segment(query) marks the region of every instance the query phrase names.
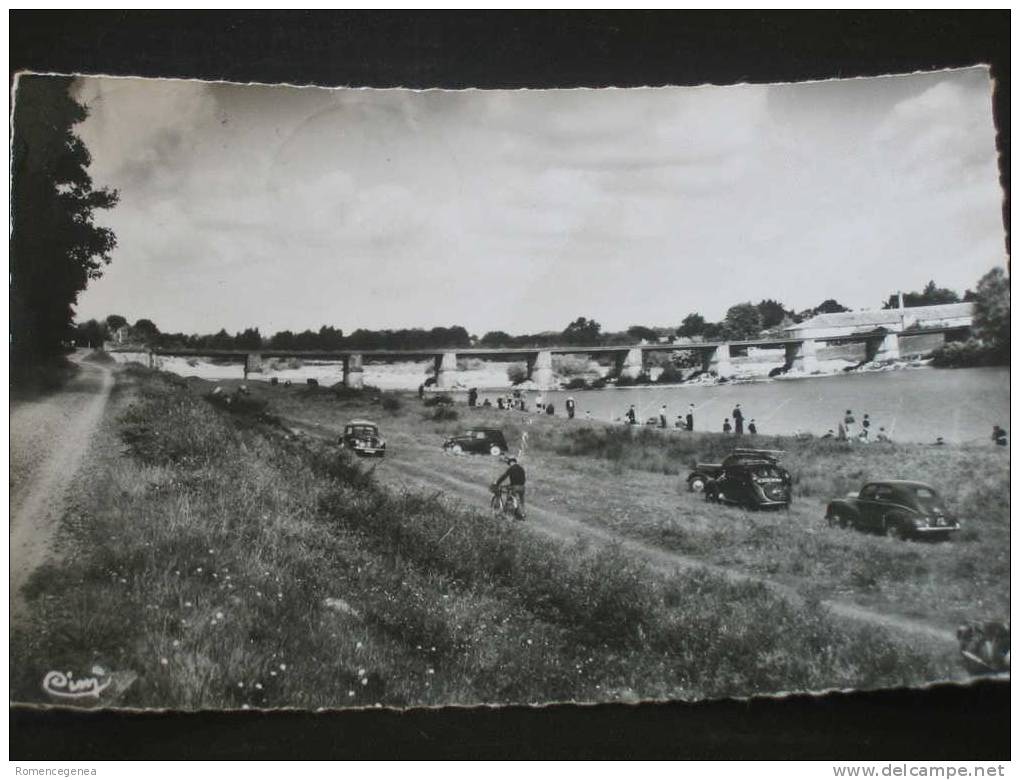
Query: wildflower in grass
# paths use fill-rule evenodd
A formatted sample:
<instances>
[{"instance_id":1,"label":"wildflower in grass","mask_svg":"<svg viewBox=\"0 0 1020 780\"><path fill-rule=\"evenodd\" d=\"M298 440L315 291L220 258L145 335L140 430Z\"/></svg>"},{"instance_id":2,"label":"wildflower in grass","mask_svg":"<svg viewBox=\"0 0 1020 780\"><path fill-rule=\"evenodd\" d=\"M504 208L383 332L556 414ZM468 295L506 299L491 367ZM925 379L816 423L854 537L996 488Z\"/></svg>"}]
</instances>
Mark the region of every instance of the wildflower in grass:
<instances>
[{"instance_id":1,"label":"wildflower in grass","mask_svg":"<svg viewBox=\"0 0 1020 780\"><path fill-rule=\"evenodd\" d=\"M256 690L262 690L262 687L261 683L255 683L254 687L255 687Z\"/></svg>"},{"instance_id":2,"label":"wildflower in grass","mask_svg":"<svg viewBox=\"0 0 1020 780\"><path fill-rule=\"evenodd\" d=\"M357 673L359 677L361 677L365 676L366 672L367 671L363 668L359 668Z\"/></svg>"},{"instance_id":3,"label":"wildflower in grass","mask_svg":"<svg viewBox=\"0 0 1020 780\"><path fill-rule=\"evenodd\" d=\"M192 602L190 601L186 601L184 604L185 607L192 607Z\"/></svg>"},{"instance_id":4,"label":"wildflower in grass","mask_svg":"<svg viewBox=\"0 0 1020 780\"><path fill-rule=\"evenodd\" d=\"M175 639L174 641L173 639L172 646L175 647L179 647L180 645L180 641Z\"/></svg>"},{"instance_id":5,"label":"wildflower in grass","mask_svg":"<svg viewBox=\"0 0 1020 780\"><path fill-rule=\"evenodd\" d=\"M196 570L197 573L201 573L203 572L203 568L202 567L198 567Z\"/></svg>"},{"instance_id":6,"label":"wildflower in grass","mask_svg":"<svg viewBox=\"0 0 1020 780\"><path fill-rule=\"evenodd\" d=\"M160 663L164 666L168 665L168 659L164 657L160 659Z\"/></svg>"},{"instance_id":7,"label":"wildflower in grass","mask_svg":"<svg viewBox=\"0 0 1020 780\"><path fill-rule=\"evenodd\" d=\"M217 612L215 617L219 620L223 620L225 615L221 612Z\"/></svg>"},{"instance_id":8,"label":"wildflower in grass","mask_svg":"<svg viewBox=\"0 0 1020 780\"><path fill-rule=\"evenodd\" d=\"M356 643L356 649L362 649L363 645L360 641Z\"/></svg>"},{"instance_id":9,"label":"wildflower in grass","mask_svg":"<svg viewBox=\"0 0 1020 780\"><path fill-rule=\"evenodd\" d=\"M355 691L353 690L349 690L348 692L348 696L350 697L354 697L355 695Z\"/></svg>"},{"instance_id":10,"label":"wildflower in grass","mask_svg":"<svg viewBox=\"0 0 1020 780\"><path fill-rule=\"evenodd\" d=\"M244 687L244 683L242 682L238 682L237 686L240 688L242 688Z\"/></svg>"},{"instance_id":11,"label":"wildflower in grass","mask_svg":"<svg viewBox=\"0 0 1020 780\"><path fill-rule=\"evenodd\" d=\"M270 675L274 677L277 676L277 672L275 670L271 670L270 673Z\"/></svg>"},{"instance_id":12,"label":"wildflower in grass","mask_svg":"<svg viewBox=\"0 0 1020 780\"><path fill-rule=\"evenodd\" d=\"M279 668L281 671L285 671L287 669L287 665L285 663L281 663L280 665L279 663Z\"/></svg>"},{"instance_id":13,"label":"wildflower in grass","mask_svg":"<svg viewBox=\"0 0 1020 780\"><path fill-rule=\"evenodd\" d=\"M433 675L435 672L434 668L431 668L431 667L427 669L427 674Z\"/></svg>"},{"instance_id":14,"label":"wildflower in grass","mask_svg":"<svg viewBox=\"0 0 1020 780\"><path fill-rule=\"evenodd\" d=\"M367 686L368 682L368 681L367 677L361 679L361 683L363 686Z\"/></svg>"}]
</instances>

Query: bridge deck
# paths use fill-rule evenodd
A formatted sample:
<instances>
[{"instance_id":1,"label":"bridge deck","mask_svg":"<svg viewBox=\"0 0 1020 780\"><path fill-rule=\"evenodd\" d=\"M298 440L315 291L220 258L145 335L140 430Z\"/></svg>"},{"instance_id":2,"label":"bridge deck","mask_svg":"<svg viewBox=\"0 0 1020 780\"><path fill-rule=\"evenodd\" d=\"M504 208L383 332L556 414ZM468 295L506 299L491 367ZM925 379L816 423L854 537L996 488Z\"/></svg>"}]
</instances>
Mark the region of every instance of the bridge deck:
<instances>
[{"instance_id":1,"label":"bridge deck","mask_svg":"<svg viewBox=\"0 0 1020 780\"><path fill-rule=\"evenodd\" d=\"M849 343L881 338L893 332L879 329L874 331L828 336L782 337L778 338L705 342L620 345L565 345L495 348L476 347L399 350L364 350L353 348L341 350L289 350L266 348L246 350L241 349L159 348L152 350L155 355L173 357L202 357L243 360L250 354L258 353L264 358L296 358L310 360L339 361L356 354L367 360L428 360L452 351L459 356L494 359L532 356L539 352L548 352L556 354L583 354L622 353L632 350L645 352L685 350L703 351L725 346L733 347L782 348L788 345L812 341L824 343ZM918 336L937 333L958 332L967 328L958 326L929 328L898 332L897 336ZM112 349L113 352L138 350Z\"/></svg>"}]
</instances>

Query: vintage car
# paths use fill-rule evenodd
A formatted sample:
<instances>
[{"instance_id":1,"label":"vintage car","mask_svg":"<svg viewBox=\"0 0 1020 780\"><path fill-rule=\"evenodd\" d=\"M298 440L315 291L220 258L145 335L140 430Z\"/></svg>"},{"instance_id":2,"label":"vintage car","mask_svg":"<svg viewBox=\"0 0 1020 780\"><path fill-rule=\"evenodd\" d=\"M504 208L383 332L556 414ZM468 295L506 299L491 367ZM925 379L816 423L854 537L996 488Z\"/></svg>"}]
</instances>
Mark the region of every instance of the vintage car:
<instances>
[{"instance_id":1,"label":"vintage car","mask_svg":"<svg viewBox=\"0 0 1020 780\"><path fill-rule=\"evenodd\" d=\"M381 457L385 455L386 445L384 439L380 436L378 426L372 421L356 419L350 421L345 427L344 431L339 440L340 447L348 449L360 456L377 456Z\"/></svg>"},{"instance_id":2,"label":"vintage car","mask_svg":"<svg viewBox=\"0 0 1020 780\"><path fill-rule=\"evenodd\" d=\"M509 448L503 433L500 429L482 428L475 428L446 440L443 445L444 451L454 454L472 453L477 454L486 454L498 456L507 452Z\"/></svg>"},{"instance_id":3,"label":"vintage car","mask_svg":"<svg viewBox=\"0 0 1020 780\"><path fill-rule=\"evenodd\" d=\"M902 539L925 537L946 538L961 527L957 519L949 510L935 489L925 483L903 480L889 480L865 484L858 493L830 501L827 506L825 515L828 525L875 532Z\"/></svg>"},{"instance_id":4,"label":"vintage car","mask_svg":"<svg viewBox=\"0 0 1020 780\"><path fill-rule=\"evenodd\" d=\"M697 463L693 471L689 473L686 480L689 491L694 492L703 492L708 483L722 475L725 467L746 463L760 463L764 461L776 465L784 451L741 448L737 448L724 458L721 463Z\"/></svg>"},{"instance_id":5,"label":"vintage car","mask_svg":"<svg viewBox=\"0 0 1020 780\"><path fill-rule=\"evenodd\" d=\"M738 457L728 456L714 477L708 479L704 486L705 501L733 504L753 509L784 508L789 506L792 494L791 485L792 481L788 472L778 465L777 458L770 454L755 456L746 451Z\"/></svg>"}]
</instances>

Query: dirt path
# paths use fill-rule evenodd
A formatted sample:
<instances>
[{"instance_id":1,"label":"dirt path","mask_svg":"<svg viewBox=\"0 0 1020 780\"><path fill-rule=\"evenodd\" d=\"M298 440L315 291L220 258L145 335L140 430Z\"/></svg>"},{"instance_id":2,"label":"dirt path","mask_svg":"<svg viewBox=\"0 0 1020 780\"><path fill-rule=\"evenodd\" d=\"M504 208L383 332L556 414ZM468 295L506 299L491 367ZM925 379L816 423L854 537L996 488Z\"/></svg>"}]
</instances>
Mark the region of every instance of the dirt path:
<instances>
[{"instance_id":1,"label":"dirt path","mask_svg":"<svg viewBox=\"0 0 1020 780\"><path fill-rule=\"evenodd\" d=\"M763 583L776 593L795 602L803 601L801 594L791 586L677 553L627 537L587 523L560 509L551 509L542 501L529 500L527 528L562 541L571 542L580 536L598 544L616 544L645 560L655 570L668 574L678 570L701 569L734 581ZM477 508L488 508L490 495L483 472L494 472L492 459L450 456L450 467L442 472L422 465L415 453L420 450L424 453L427 449L409 437L400 436L399 444L385 459L375 464L377 474L384 483L396 488L435 489L442 486L447 498ZM903 616L876 611L843 601L829 599L821 602L831 613L845 619L883 627L947 649L955 648L956 642L952 629ZM338 433L329 426L306 420L289 418L287 423L309 435L334 440Z\"/></svg>"},{"instance_id":2,"label":"dirt path","mask_svg":"<svg viewBox=\"0 0 1020 780\"><path fill-rule=\"evenodd\" d=\"M64 388L40 399L12 404L10 415L11 494L10 557L10 593L12 616L16 616L23 606L20 591L33 571L51 555L56 528L63 513L66 490L79 468L92 436L100 420L113 384L113 373L106 367L81 361L75 356L80 371Z\"/></svg>"}]
</instances>

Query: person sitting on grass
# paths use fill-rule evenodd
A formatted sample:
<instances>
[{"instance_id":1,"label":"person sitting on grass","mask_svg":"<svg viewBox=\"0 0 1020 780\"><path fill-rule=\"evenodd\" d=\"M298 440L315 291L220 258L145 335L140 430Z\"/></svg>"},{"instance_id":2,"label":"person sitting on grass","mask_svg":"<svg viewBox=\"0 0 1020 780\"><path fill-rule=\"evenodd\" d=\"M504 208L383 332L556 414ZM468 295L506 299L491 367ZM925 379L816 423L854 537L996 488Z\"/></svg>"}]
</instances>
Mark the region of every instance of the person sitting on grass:
<instances>
[{"instance_id":1,"label":"person sitting on grass","mask_svg":"<svg viewBox=\"0 0 1020 780\"><path fill-rule=\"evenodd\" d=\"M1006 446L1008 443L1007 434L1006 430L997 425L993 425L992 439L995 444L1001 446Z\"/></svg>"},{"instance_id":2,"label":"person sitting on grass","mask_svg":"<svg viewBox=\"0 0 1020 780\"><path fill-rule=\"evenodd\" d=\"M885 442L887 443L892 441L888 434L887 434L884 427L880 427L877 436L877 442Z\"/></svg>"},{"instance_id":3,"label":"person sitting on grass","mask_svg":"<svg viewBox=\"0 0 1020 780\"><path fill-rule=\"evenodd\" d=\"M754 418L752 418L749 423L748 428L748 433L751 435L757 435L758 431L757 430L756 423Z\"/></svg>"},{"instance_id":4,"label":"person sitting on grass","mask_svg":"<svg viewBox=\"0 0 1020 780\"><path fill-rule=\"evenodd\" d=\"M517 507L515 513L516 517L521 520L525 520L525 494L526 472L514 456L507 459L508 468L495 482L492 487L494 491L498 491L503 481L509 480L510 493L516 500Z\"/></svg>"}]
</instances>

